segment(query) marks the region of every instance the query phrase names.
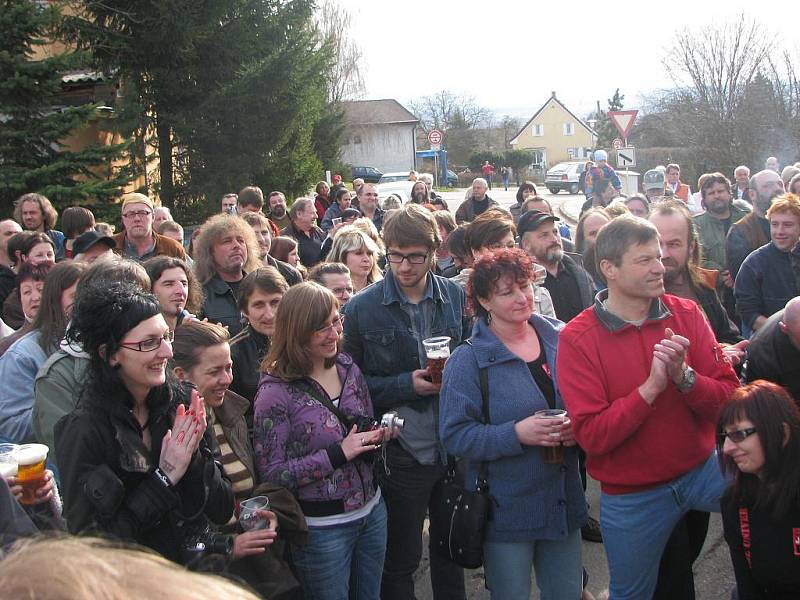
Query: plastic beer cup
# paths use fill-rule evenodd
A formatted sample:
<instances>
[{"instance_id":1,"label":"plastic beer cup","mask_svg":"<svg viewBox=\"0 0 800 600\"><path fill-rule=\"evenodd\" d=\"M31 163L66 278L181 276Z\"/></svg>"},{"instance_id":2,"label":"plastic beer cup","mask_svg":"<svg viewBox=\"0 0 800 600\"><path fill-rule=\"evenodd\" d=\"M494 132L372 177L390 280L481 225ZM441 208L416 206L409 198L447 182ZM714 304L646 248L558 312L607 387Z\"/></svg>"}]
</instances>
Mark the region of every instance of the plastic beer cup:
<instances>
[{"instance_id":1,"label":"plastic beer cup","mask_svg":"<svg viewBox=\"0 0 800 600\"><path fill-rule=\"evenodd\" d=\"M560 444L556 446L542 446L541 449L544 463L549 464L562 464L564 461L564 446ZM561 421L565 420L567 416L567 411L562 409L548 409L537 411L533 416L546 419L557 419Z\"/></svg>"},{"instance_id":2,"label":"plastic beer cup","mask_svg":"<svg viewBox=\"0 0 800 600\"><path fill-rule=\"evenodd\" d=\"M429 372L432 383L440 385L442 381L442 372L446 362L450 355L450 350L449 345L452 338L445 336L430 338L423 340L423 344L427 360L427 368Z\"/></svg>"},{"instance_id":3,"label":"plastic beer cup","mask_svg":"<svg viewBox=\"0 0 800 600\"><path fill-rule=\"evenodd\" d=\"M46 445L40 444L26 444L20 446L16 454L18 467L17 478L18 484L22 486L23 493L19 503L26 505L30 505L34 503L36 499L36 490L40 488L44 483L45 473L45 465L49 449Z\"/></svg>"},{"instance_id":4,"label":"plastic beer cup","mask_svg":"<svg viewBox=\"0 0 800 600\"><path fill-rule=\"evenodd\" d=\"M240 512L239 521L243 529L246 531L266 529L268 524L267 520L256 512L260 510L269 510L269 498L266 496L257 496L252 498L242 501L240 505Z\"/></svg>"}]
</instances>

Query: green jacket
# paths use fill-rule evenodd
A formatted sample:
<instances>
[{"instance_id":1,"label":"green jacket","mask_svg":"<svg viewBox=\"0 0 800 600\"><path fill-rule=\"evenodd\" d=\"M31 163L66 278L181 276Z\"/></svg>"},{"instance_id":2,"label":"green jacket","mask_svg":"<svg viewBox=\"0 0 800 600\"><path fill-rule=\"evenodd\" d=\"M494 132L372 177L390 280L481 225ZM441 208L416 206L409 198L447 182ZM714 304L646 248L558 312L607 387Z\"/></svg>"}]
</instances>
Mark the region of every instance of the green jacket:
<instances>
[{"instance_id":1,"label":"green jacket","mask_svg":"<svg viewBox=\"0 0 800 600\"><path fill-rule=\"evenodd\" d=\"M88 376L89 359L79 348L69 347L63 341L60 349L49 357L39 370L35 382L32 422L33 431L37 441L50 447L49 457L53 462L56 458L54 432L55 425L62 417L72 412L77 406Z\"/></svg>"},{"instance_id":2,"label":"green jacket","mask_svg":"<svg viewBox=\"0 0 800 600\"><path fill-rule=\"evenodd\" d=\"M693 217L696 225L702 249L702 260L701 264L703 268L721 271L727 270L726 247L726 237L727 233L724 226L724 222L710 215L706 211ZM732 225L747 215L749 212L732 204L731 209L731 217L729 223Z\"/></svg>"}]
</instances>

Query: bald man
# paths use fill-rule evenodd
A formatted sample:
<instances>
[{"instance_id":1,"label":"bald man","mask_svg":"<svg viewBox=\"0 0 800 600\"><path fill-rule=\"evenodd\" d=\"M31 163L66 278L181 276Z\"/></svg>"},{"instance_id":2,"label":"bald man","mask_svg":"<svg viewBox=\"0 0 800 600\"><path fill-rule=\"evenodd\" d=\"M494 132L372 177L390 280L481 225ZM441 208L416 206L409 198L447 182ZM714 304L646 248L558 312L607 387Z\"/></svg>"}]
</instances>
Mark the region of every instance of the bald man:
<instances>
[{"instance_id":1,"label":"bald man","mask_svg":"<svg viewBox=\"0 0 800 600\"><path fill-rule=\"evenodd\" d=\"M771 316L764 325L751 339L748 351L748 358L745 376L748 382L758 379L764 379L784 386L793 396L796 402L800 405L800 297L795 297L788 301L784 309Z\"/></svg>"}]
</instances>

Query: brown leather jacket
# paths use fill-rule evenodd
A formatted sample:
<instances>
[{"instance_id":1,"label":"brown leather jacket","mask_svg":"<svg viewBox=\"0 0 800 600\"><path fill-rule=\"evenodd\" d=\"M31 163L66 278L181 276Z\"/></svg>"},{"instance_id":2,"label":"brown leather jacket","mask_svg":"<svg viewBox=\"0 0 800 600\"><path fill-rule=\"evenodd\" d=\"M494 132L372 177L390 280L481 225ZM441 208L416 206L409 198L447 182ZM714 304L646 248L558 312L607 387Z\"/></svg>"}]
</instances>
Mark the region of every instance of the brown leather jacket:
<instances>
[{"instance_id":1,"label":"brown leather jacket","mask_svg":"<svg viewBox=\"0 0 800 600\"><path fill-rule=\"evenodd\" d=\"M186 253L182 245L178 242L172 239L154 232L155 242L155 247L153 256L169 256L181 259L186 261ZM113 236L116 244L115 252L125 257L124 246L126 233L124 231Z\"/></svg>"}]
</instances>

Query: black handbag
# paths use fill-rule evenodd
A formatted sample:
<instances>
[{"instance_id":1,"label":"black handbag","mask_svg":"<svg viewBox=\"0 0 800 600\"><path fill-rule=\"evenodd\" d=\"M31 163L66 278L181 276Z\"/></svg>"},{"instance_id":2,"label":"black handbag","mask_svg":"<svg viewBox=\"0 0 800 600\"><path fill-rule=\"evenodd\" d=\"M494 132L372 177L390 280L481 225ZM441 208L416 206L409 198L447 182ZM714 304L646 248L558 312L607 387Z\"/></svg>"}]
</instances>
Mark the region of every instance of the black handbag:
<instances>
[{"instance_id":1,"label":"black handbag","mask_svg":"<svg viewBox=\"0 0 800 600\"><path fill-rule=\"evenodd\" d=\"M430 527L429 532L432 548L440 555L463 567L472 569L480 567L483 562L483 545L493 500L489 493L486 462L481 462L474 490L470 490L457 479L454 459L449 460L447 476L437 484L433 491L430 509ZM489 423L488 388L488 378L487 371L484 367L479 374L482 399L482 414L484 423Z\"/></svg>"}]
</instances>

